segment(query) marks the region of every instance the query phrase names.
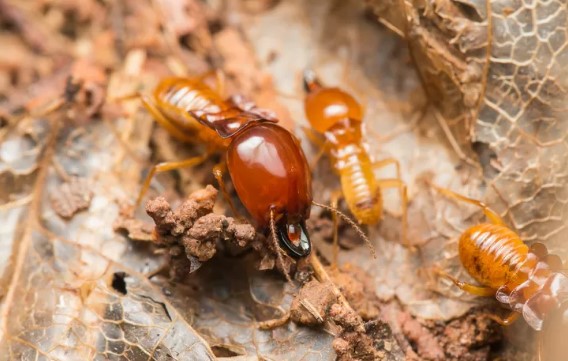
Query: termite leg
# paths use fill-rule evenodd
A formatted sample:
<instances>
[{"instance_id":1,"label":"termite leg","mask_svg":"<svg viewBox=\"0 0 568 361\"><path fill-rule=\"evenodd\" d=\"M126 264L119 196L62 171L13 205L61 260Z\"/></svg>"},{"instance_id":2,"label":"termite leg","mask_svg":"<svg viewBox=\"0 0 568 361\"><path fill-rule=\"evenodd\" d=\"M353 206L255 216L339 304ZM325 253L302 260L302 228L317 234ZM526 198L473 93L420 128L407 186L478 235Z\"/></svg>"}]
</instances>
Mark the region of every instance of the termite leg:
<instances>
[{"instance_id":1,"label":"termite leg","mask_svg":"<svg viewBox=\"0 0 568 361\"><path fill-rule=\"evenodd\" d=\"M238 211L237 211L235 206L226 189L225 184L223 178L223 173L226 167L225 162L221 162L213 167L213 174L217 182L225 200L229 205L233 213L237 218L242 219L242 217Z\"/></svg>"},{"instance_id":2,"label":"termite leg","mask_svg":"<svg viewBox=\"0 0 568 361\"><path fill-rule=\"evenodd\" d=\"M389 158L374 162L373 162L372 166L374 170L380 169L392 164L395 166L396 174L396 179L400 180L402 182L401 172L400 167L400 163L397 159L393 158ZM401 201L404 199L403 188L399 186L399 192ZM402 208L406 208L405 204ZM403 187L406 188L406 186Z\"/></svg>"},{"instance_id":3,"label":"termite leg","mask_svg":"<svg viewBox=\"0 0 568 361\"><path fill-rule=\"evenodd\" d=\"M142 98L142 94L140 92L136 91L132 93L128 93L115 97L109 99L116 102L120 102L132 100L138 100Z\"/></svg>"},{"instance_id":4,"label":"termite leg","mask_svg":"<svg viewBox=\"0 0 568 361\"><path fill-rule=\"evenodd\" d=\"M503 318L499 316L492 314L487 314L486 316L499 324L503 326L509 326L515 322L519 317L521 314L517 312L511 312L507 317Z\"/></svg>"},{"instance_id":5,"label":"termite leg","mask_svg":"<svg viewBox=\"0 0 568 361\"><path fill-rule=\"evenodd\" d=\"M338 258L339 254L338 228L338 217L335 212L331 212L332 214L333 230L333 255L332 268L337 269L339 262ZM341 190L337 190L332 193L331 198L331 206L336 209L338 208L339 200L342 198L343 194Z\"/></svg>"},{"instance_id":6,"label":"termite leg","mask_svg":"<svg viewBox=\"0 0 568 361\"><path fill-rule=\"evenodd\" d=\"M307 138L319 148L318 152L310 162L310 169L314 169L316 165L324 154L329 150L329 143L321 140L317 133L309 127L301 126L301 128L305 134Z\"/></svg>"},{"instance_id":7,"label":"termite leg","mask_svg":"<svg viewBox=\"0 0 568 361\"><path fill-rule=\"evenodd\" d=\"M413 248L409 241L407 234L408 226L408 218L407 214L408 202L407 187L405 183L400 179L400 175L397 175L398 178L392 179L382 179L376 180L380 188L393 188L398 187L401 201L402 214L401 235L402 244L409 248ZM398 163L399 162L395 161L397 165L397 173L399 172L398 167Z\"/></svg>"},{"instance_id":8,"label":"termite leg","mask_svg":"<svg viewBox=\"0 0 568 361\"><path fill-rule=\"evenodd\" d=\"M495 296L496 291L494 289L487 287L474 285L460 281L454 277L438 269L436 272L438 276L445 278L449 280L454 283L457 287L466 292L477 296L486 297L491 297Z\"/></svg>"},{"instance_id":9,"label":"termite leg","mask_svg":"<svg viewBox=\"0 0 568 361\"><path fill-rule=\"evenodd\" d=\"M152 98L148 96L140 94L139 96L144 106L158 124L164 128L168 133L176 138L181 141L189 143L195 140L189 136L177 127L170 121L165 117L163 113L159 110Z\"/></svg>"},{"instance_id":10,"label":"termite leg","mask_svg":"<svg viewBox=\"0 0 568 361\"><path fill-rule=\"evenodd\" d=\"M205 153L205 154L180 161L159 163L153 166L146 177L137 199L136 202L135 207L138 207L140 204L142 199L146 193L155 174L177 169L196 166L204 161L209 157L209 153Z\"/></svg>"},{"instance_id":11,"label":"termite leg","mask_svg":"<svg viewBox=\"0 0 568 361\"><path fill-rule=\"evenodd\" d=\"M449 189L436 186L432 185L433 188L447 197L452 198L468 203L475 205L481 208L485 216L493 223L499 225L506 225L505 221L494 211L482 202L481 201L469 198L452 191Z\"/></svg>"}]
</instances>

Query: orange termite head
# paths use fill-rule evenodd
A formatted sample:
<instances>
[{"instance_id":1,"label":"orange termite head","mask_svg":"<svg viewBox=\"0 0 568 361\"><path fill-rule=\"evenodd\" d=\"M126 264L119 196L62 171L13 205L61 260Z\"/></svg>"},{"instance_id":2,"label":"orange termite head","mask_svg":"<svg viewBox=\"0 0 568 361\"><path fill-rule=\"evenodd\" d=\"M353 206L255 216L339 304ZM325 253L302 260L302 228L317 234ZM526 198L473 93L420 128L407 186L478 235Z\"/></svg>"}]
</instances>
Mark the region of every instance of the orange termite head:
<instances>
[{"instance_id":1,"label":"orange termite head","mask_svg":"<svg viewBox=\"0 0 568 361\"><path fill-rule=\"evenodd\" d=\"M307 118L313 128L317 131L323 133L330 129L334 125L341 120L350 119L360 121L363 114L360 104L349 94L338 88L323 87L312 70L306 70L304 73L304 87L308 94L305 99L305 110Z\"/></svg>"}]
</instances>

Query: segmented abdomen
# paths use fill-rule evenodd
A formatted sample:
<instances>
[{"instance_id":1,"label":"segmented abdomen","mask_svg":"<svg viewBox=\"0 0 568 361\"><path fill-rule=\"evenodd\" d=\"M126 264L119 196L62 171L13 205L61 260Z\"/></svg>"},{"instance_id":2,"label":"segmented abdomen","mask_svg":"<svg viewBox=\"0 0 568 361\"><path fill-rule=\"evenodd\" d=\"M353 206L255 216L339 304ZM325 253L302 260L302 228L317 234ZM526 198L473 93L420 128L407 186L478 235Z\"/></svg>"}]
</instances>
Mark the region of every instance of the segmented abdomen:
<instances>
[{"instance_id":1,"label":"segmented abdomen","mask_svg":"<svg viewBox=\"0 0 568 361\"><path fill-rule=\"evenodd\" d=\"M197 126L197 122L187 113L190 111L200 110L214 112L218 112L226 108L226 103L211 88L199 81L183 78L165 78L157 87L154 92L154 96L158 101L162 113L169 119L175 122L182 127L188 129L193 129Z\"/></svg>"},{"instance_id":2,"label":"segmented abdomen","mask_svg":"<svg viewBox=\"0 0 568 361\"><path fill-rule=\"evenodd\" d=\"M528 324L536 330L541 330L546 315L552 310L568 300L568 280L564 274L552 270L546 261L542 260L526 246L516 233L503 225L487 224L481 224L467 229L460 239L459 250L462 263L472 277L482 284L495 290L495 295L498 301L509 306L513 310L520 313Z\"/></svg>"},{"instance_id":3,"label":"segmented abdomen","mask_svg":"<svg viewBox=\"0 0 568 361\"><path fill-rule=\"evenodd\" d=\"M163 80L156 88L154 92L154 99L157 104L159 112L172 123L178 127L196 135L204 143L215 148L223 148L228 145L228 141L219 137L216 132L201 124L189 114L189 111L201 110L214 113L227 109L227 103L215 92L205 84L200 81L189 78L170 77Z\"/></svg>"},{"instance_id":4,"label":"segmented abdomen","mask_svg":"<svg viewBox=\"0 0 568 361\"><path fill-rule=\"evenodd\" d=\"M357 145L347 145L335 150L336 155L335 160L335 169L339 172L342 189L343 194L350 210L359 222L365 224L375 224L381 219L382 213L382 198L373 173L370 159L364 150Z\"/></svg>"},{"instance_id":5,"label":"segmented abdomen","mask_svg":"<svg viewBox=\"0 0 568 361\"><path fill-rule=\"evenodd\" d=\"M514 284L519 282L517 269L524 263L529 250L517 234L505 226L493 224L479 224L468 229L462 235L459 242L459 250L461 262L471 276L484 285L496 289L506 284Z\"/></svg>"}]
</instances>

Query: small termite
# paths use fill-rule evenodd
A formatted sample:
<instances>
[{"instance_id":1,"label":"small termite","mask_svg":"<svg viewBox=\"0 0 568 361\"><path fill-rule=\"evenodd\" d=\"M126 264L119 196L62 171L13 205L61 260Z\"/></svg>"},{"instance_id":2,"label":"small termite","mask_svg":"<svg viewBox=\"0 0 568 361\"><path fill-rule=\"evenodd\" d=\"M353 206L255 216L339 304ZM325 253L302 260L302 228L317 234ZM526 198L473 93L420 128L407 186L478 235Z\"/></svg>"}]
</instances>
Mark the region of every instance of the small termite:
<instances>
[{"instance_id":1,"label":"small termite","mask_svg":"<svg viewBox=\"0 0 568 361\"><path fill-rule=\"evenodd\" d=\"M217 72L217 90L210 87L203 81L209 74L194 78L167 78L160 82L151 97L140 95L144 105L158 123L173 136L184 142L205 144L208 150L202 155L181 161L161 163L152 167L145 180L138 196L136 204L140 203L156 173L197 165L205 160L214 152L224 153L226 165L239 198L260 229L271 233L276 249L279 242L285 247L289 255L296 258L306 257L310 254L311 244L305 222L310 217L311 204L326 208L330 207L313 201L311 173L304 154L295 136L284 128L279 126L273 113L260 109L254 104L239 96L234 96L226 100L221 96L222 80ZM223 185L222 174L223 164L214 168L214 173L224 194L235 211ZM332 209L338 215L354 225L353 221L339 211ZM369 245L370 242L358 227L358 232ZM283 265L282 255L277 251L278 261Z\"/></svg>"},{"instance_id":2,"label":"small termite","mask_svg":"<svg viewBox=\"0 0 568 361\"><path fill-rule=\"evenodd\" d=\"M558 256L550 254L542 243L535 243L530 247L523 242L517 233L510 229L499 215L483 203L456 193L448 189L431 185L438 191L449 198L472 204L481 208L484 214L490 222L472 226L461 234L458 245L460 261L464 268L480 285L476 285L463 282L439 270L439 275L450 280L463 291L479 296L495 297L499 302L508 306L513 311L505 318L491 317L502 325L509 325L522 315L526 322L536 331L540 331L547 315L553 311L568 305L568 278L561 272L562 262Z\"/></svg>"},{"instance_id":3,"label":"small termite","mask_svg":"<svg viewBox=\"0 0 568 361\"><path fill-rule=\"evenodd\" d=\"M332 206L336 206L342 194L351 212L361 224L372 225L376 224L382 219L383 205L383 199L381 190L385 188L398 188L402 205L402 229L401 236L403 244L408 245L407 238L407 196L406 185L401 179L399 161L393 158L374 161L370 157L362 136L362 125L363 113L361 105L349 94L341 89L333 87L323 87L312 70L305 70L304 75L304 86L307 93L305 100L305 110L306 116L313 130L325 136L325 143L320 141L308 131L307 134L313 142L320 143L321 150L316 159L326 152L331 157L334 171L339 175L341 183L341 191L334 192L332 199ZM394 165L396 169L396 178L384 179L377 178L374 171L389 165ZM337 222L334 222L334 244L337 239Z\"/></svg>"}]
</instances>

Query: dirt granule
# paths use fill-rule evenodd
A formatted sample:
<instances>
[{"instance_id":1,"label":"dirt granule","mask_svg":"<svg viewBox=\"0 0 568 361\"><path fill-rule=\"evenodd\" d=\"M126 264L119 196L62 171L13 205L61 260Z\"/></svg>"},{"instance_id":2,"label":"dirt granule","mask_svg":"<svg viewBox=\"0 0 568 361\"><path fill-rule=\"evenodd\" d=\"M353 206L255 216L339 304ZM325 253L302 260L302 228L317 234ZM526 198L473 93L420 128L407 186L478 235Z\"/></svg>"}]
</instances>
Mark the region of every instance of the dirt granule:
<instances>
[{"instance_id":1,"label":"dirt granule","mask_svg":"<svg viewBox=\"0 0 568 361\"><path fill-rule=\"evenodd\" d=\"M503 335L502 327L488 317L482 314L487 311L475 311L462 318L452 321L445 326L440 342L446 353L447 359L456 360L476 361L487 360L491 351L490 346L498 343L502 341Z\"/></svg>"},{"instance_id":2,"label":"dirt granule","mask_svg":"<svg viewBox=\"0 0 568 361\"><path fill-rule=\"evenodd\" d=\"M86 178L72 177L69 180L63 183L50 193L50 202L53 209L59 216L65 219L70 219L79 211L87 209L90 205L93 195L93 193L90 187L90 183Z\"/></svg>"},{"instance_id":3,"label":"dirt granule","mask_svg":"<svg viewBox=\"0 0 568 361\"><path fill-rule=\"evenodd\" d=\"M131 240L138 241L153 242L156 238L154 234L154 226L150 224L137 219L132 218L131 212L125 208L114 222L113 227L115 231L123 233Z\"/></svg>"},{"instance_id":4,"label":"dirt granule","mask_svg":"<svg viewBox=\"0 0 568 361\"><path fill-rule=\"evenodd\" d=\"M349 303L353 308L361 317L365 321L376 319L380 314L380 301L374 292L373 283L373 279L364 271L359 267L349 264L345 264L338 270L331 270L330 275L333 281L338 287Z\"/></svg>"},{"instance_id":5,"label":"dirt granule","mask_svg":"<svg viewBox=\"0 0 568 361\"><path fill-rule=\"evenodd\" d=\"M392 337L392 333L389 325L385 322L381 320L373 320L368 322L362 323L360 318L356 313L340 304L336 303L331 308L329 314L336 324L343 328L339 335L333 340L333 347L337 354L340 361L363 360L395 360L400 358L400 351L399 347Z\"/></svg>"},{"instance_id":6,"label":"dirt granule","mask_svg":"<svg viewBox=\"0 0 568 361\"><path fill-rule=\"evenodd\" d=\"M218 191L209 184L207 187L193 193L177 209L172 210L170 205L162 196L149 201L146 206L146 211L156 224L156 244L163 246L181 246L185 250L185 254L195 258L200 262L204 262L212 258L216 252L218 242L225 241L243 248L250 244L255 238L256 232L250 224L238 224L233 218L212 213Z\"/></svg>"},{"instance_id":7,"label":"dirt granule","mask_svg":"<svg viewBox=\"0 0 568 361\"><path fill-rule=\"evenodd\" d=\"M444 360L445 356L444 352L435 336L432 333L409 314L405 312L401 312L398 317L398 321L402 332L407 339L412 345L414 350L423 360Z\"/></svg>"},{"instance_id":8,"label":"dirt granule","mask_svg":"<svg viewBox=\"0 0 568 361\"><path fill-rule=\"evenodd\" d=\"M169 259L170 275L176 279L181 279L198 269L202 263L211 259L217 251L218 247L225 245L242 249L249 247L257 238L255 229L252 225L245 223L239 223L231 217L212 213L218 192L213 186L209 185L205 188L194 192L177 208L173 210L165 198L160 197L147 201L146 210L155 223L154 227L129 216L121 215L114 224L115 230L126 232L131 239L141 241L151 241L160 249L164 249Z\"/></svg>"},{"instance_id":9,"label":"dirt granule","mask_svg":"<svg viewBox=\"0 0 568 361\"><path fill-rule=\"evenodd\" d=\"M329 283L322 283L316 280L312 280L305 284L293 300L290 312L291 320L299 324L313 326L323 324L329 311L330 307L338 301L336 296L334 294Z\"/></svg>"}]
</instances>

